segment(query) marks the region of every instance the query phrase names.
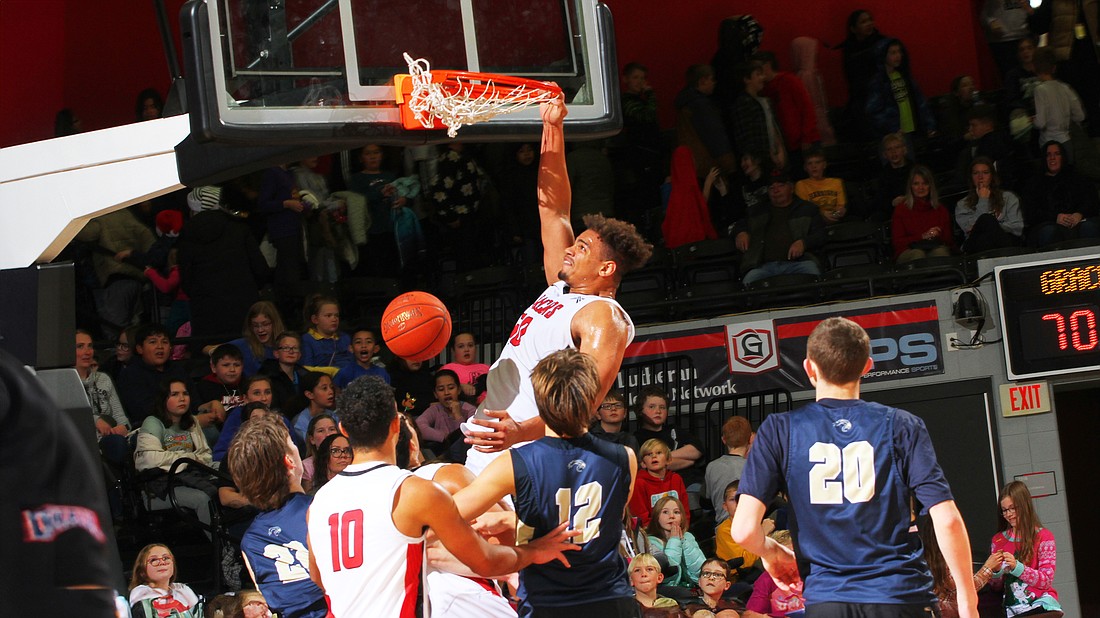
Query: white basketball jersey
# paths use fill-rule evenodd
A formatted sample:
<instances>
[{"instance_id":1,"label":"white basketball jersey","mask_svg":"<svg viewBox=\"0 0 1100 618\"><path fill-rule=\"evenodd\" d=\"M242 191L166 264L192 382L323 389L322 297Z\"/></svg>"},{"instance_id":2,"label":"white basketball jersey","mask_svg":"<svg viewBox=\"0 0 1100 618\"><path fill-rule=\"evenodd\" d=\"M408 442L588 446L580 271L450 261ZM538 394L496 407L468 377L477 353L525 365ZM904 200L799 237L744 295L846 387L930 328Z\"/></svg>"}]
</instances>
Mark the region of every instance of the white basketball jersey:
<instances>
[{"instance_id":1,"label":"white basketball jersey","mask_svg":"<svg viewBox=\"0 0 1100 618\"><path fill-rule=\"evenodd\" d=\"M491 581L483 578L470 578L446 572L425 564L425 618L515 618L516 612L494 587ZM442 467L454 464L440 463L422 465L412 471L416 476L433 482L436 474Z\"/></svg>"},{"instance_id":2,"label":"white basketball jersey","mask_svg":"<svg viewBox=\"0 0 1100 618\"><path fill-rule=\"evenodd\" d=\"M364 616L395 618L412 618L415 614L423 554L423 536L408 537L397 530L391 517L395 491L412 473L378 461L350 465L319 490L309 510L308 529L310 548L319 571L333 618L356 618Z\"/></svg>"},{"instance_id":3,"label":"white basketball jersey","mask_svg":"<svg viewBox=\"0 0 1100 618\"><path fill-rule=\"evenodd\" d=\"M507 410L512 419L519 422L538 416L530 375L537 363L553 352L568 348L575 348L571 330L572 319L582 309L592 302L608 302L617 307L628 323L628 345L633 340L635 329L626 312L614 299L596 295L567 293L565 282L557 282L549 287L519 318L510 335L499 358L491 367L487 377L487 395L478 410ZM497 454L482 453L470 448L466 466L477 475ZM465 422L462 427L465 433L485 431L485 428Z\"/></svg>"}]
</instances>

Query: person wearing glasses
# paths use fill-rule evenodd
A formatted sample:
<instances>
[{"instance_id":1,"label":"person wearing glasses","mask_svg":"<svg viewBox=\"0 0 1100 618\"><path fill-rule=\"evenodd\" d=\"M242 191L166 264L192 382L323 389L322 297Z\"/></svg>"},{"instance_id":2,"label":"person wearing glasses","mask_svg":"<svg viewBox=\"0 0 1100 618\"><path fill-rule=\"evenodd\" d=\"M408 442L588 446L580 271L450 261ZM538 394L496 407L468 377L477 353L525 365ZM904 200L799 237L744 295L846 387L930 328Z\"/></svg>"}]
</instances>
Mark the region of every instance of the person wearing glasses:
<instances>
[{"instance_id":1,"label":"person wearing glasses","mask_svg":"<svg viewBox=\"0 0 1100 618\"><path fill-rule=\"evenodd\" d=\"M338 433L324 439L315 457L315 470L313 478L313 486L311 493L315 495L317 491L338 474L344 470L352 461L353 455L348 438Z\"/></svg>"},{"instance_id":2,"label":"person wearing glasses","mask_svg":"<svg viewBox=\"0 0 1100 618\"><path fill-rule=\"evenodd\" d=\"M263 362L259 373L271 377L272 395L271 408L283 410L288 401L301 393L300 383L308 372L300 362L301 358L301 335L294 331L285 331L278 334L275 339L274 358Z\"/></svg>"},{"instance_id":3,"label":"person wearing glasses","mask_svg":"<svg viewBox=\"0 0 1100 618\"><path fill-rule=\"evenodd\" d=\"M626 402L621 392L617 390L612 390L607 393L602 403L597 407L596 419L589 428L589 433L594 437L625 446L629 448L638 454L639 446L636 438L629 432L625 431L623 427L626 416Z\"/></svg>"},{"instance_id":4,"label":"person wearing glasses","mask_svg":"<svg viewBox=\"0 0 1100 618\"><path fill-rule=\"evenodd\" d=\"M144 547L139 553L134 564L130 586L130 595L131 613L134 618L152 618L169 615L180 618L191 618L202 614L194 612L200 599L188 585L176 582L176 573L174 556L168 546L157 544L151 544Z\"/></svg>"},{"instance_id":5,"label":"person wearing glasses","mask_svg":"<svg viewBox=\"0 0 1100 618\"><path fill-rule=\"evenodd\" d=\"M723 560L716 558L710 558L703 563L700 573L698 584L700 595L697 600L687 603L685 607L685 613L691 618L713 617L718 618L740 618L739 612L742 608L739 604L722 597L726 590L730 588L730 573L728 565Z\"/></svg>"},{"instance_id":6,"label":"person wearing glasses","mask_svg":"<svg viewBox=\"0 0 1100 618\"><path fill-rule=\"evenodd\" d=\"M1001 559L1001 568L992 570L984 565L982 573L992 578L990 583L994 590L1004 590L1004 606L1007 616L1036 615L1052 618L1062 615L1057 592L1053 585L1056 567L1056 544L1052 532L1042 526L1027 486L1018 480L1007 484L1000 492L1000 530L992 538L991 558L999 554Z\"/></svg>"}]
</instances>

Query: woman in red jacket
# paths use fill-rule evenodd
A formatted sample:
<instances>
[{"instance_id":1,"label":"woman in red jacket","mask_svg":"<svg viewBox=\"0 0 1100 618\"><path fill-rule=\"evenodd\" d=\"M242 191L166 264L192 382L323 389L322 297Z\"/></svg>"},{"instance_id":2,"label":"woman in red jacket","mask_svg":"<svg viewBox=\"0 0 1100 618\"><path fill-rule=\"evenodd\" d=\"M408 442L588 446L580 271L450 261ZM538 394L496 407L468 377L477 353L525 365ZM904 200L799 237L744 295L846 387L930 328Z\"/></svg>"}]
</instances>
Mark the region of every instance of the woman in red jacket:
<instances>
[{"instance_id":1,"label":"woman in red jacket","mask_svg":"<svg viewBox=\"0 0 1100 618\"><path fill-rule=\"evenodd\" d=\"M928 168L917 164L910 173L905 198L895 206L891 228L892 240L897 264L927 257L948 256L954 247L951 214L939 201L933 174Z\"/></svg>"}]
</instances>

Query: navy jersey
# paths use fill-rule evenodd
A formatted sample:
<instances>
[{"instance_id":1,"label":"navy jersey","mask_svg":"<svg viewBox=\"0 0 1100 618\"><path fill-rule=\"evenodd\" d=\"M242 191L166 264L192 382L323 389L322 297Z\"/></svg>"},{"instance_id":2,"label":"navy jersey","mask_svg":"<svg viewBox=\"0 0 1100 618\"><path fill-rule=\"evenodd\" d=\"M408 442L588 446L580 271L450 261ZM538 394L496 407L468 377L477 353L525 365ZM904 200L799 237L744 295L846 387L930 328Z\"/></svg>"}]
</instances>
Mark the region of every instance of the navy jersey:
<instances>
[{"instance_id":1,"label":"navy jersey","mask_svg":"<svg viewBox=\"0 0 1100 618\"><path fill-rule=\"evenodd\" d=\"M804 597L807 605L825 602L905 604L932 602L931 581L919 544L907 533L910 526L910 494L929 507L953 498L936 458L924 421L905 411L859 400L824 399L793 412L769 415L759 429L738 489L768 504L779 489L787 489L793 513L792 535L805 580Z\"/></svg>"},{"instance_id":2,"label":"navy jersey","mask_svg":"<svg viewBox=\"0 0 1100 618\"><path fill-rule=\"evenodd\" d=\"M631 481L628 456L625 447L596 439L587 434L575 439L545 438L511 451L516 491L515 507L521 523L517 538L522 541L545 535L564 521L571 521L570 528L584 532L571 540L582 546L582 550L567 553L572 568L567 568L558 561L540 565L531 565L521 571L519 596L533 607L553 607L633 596L624 559L619 553L624 511L629 493Z\"/></svg>"},{"instance_id":3,"label":"navy jersey","mask_svg":"<svg viewBox=\"0 0 1100 618\"><path fill-rule=\"evenodd\" d=\"M301 493L292 494L282 508L260 512L242 537L241 547L257 585L273 611L286 618L322 618L328 613L323 593L310 578L307 539L306 515L313 498Z\"/></svg>"}]
</instances>

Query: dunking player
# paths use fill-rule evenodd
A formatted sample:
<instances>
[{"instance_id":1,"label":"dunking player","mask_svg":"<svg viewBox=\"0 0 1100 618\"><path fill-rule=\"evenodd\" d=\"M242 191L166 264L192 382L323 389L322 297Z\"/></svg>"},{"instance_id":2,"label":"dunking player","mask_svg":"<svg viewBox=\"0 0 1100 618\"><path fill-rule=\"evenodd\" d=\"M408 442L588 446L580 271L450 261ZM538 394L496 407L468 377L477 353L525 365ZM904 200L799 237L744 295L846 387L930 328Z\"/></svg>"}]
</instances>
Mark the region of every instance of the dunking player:
<instances>
[{"instance_id":1,"label":"dunking player","mask_svg":"<svg viewBox=\"0 0 1100 618\"><path fill-rule=\"evenodd\" d=\"M816 391L817 401L793 412L769 415L759 429L739 484L739 504L731 528L732 537L748 551L760 555L779 586L786 587L805 575L804 595L807 617L843 618L930 617L933 608L932 581L918 544L909 535L911 495L929 510L943 553L955 582L969 582L971 553L965 526L937 460L923 421L909 412L859 400L860 379L872 366L868 334L852 320L831 317L818 325L809 336L804 368ZM786 490L790 499L797 566L792 552L772 539L765 538L759 524L767 504L780 488ZM974 586L958 586L958 605L961 618L977 616Z\"/></svg>"},{"instance_id":2,"label":"dunking player","mask_svg":"<svg viewBox=\"0 0 1100 618\"><path fill-rule=\"evenodd\" d=\"M544 424L538 415L529 376L536 363L551 352L573 347L593 357L598 364L601 388L595 401L599 402L613 385L626 348L634 336L634 327L625 311L613 298L623 275L647 262L652 249L629 223L594 215L584 217L588 229L575 238L570 221L571 192L566 169L563 121L567 111L561 100L542 105L543 131L538 186L538 197L545 270L549 287L519 318L498 360L491 367L487 380L487 395L478 414L462 426L471 447L466 464L476 475L501 451L517 444L543 437Z\"/></svg>"},{"instance_id":3,"label":"dunking player","mask_svg":"<svg viewBox=\"0 0 1100 618\"><path fill-rule=\"evenodd\" d=\"M506 495L514 495L520 530L545 535L563 521L582 533L575 540L583 549L570 555L571 569L558 564L533 565L520 572L521 615L537 618L608 618L637 616L637 606L619 547L623 529L623 517L637 471L637 462L632 449L587 435L587 429L602 386L596 360L572 348L551 353L537 363L530 378L539 414L545 425L543 439L517 447L499 456L467 487L455 494L455 502L463 516L477 516Z\"/></svg>"},{"instance_id":4,"label":"dunking player","mask_svg":"<svg viewBox=\"0 0 1100 618\"><path fill-rule=\"evenodd\" d=\"M414 615L426 527L430 527L450 553L481 576L490 576L514 572L532 563L559 559L568 564L562 551L579 548L564 541L573 534L564 531L565 525L523 547L492 545L483 540L459 514L449 494L441 487L395 466L395 451L401 424L391 387L375 376L364 376L352 382L339 396L340 426L354 450L353 462L329 482L315 496L307 516L311 577L325 592L334 618L361 616L393 617Z\"/></svg>"}]
</instances>

